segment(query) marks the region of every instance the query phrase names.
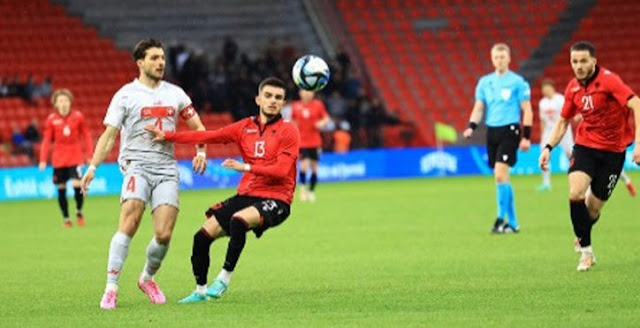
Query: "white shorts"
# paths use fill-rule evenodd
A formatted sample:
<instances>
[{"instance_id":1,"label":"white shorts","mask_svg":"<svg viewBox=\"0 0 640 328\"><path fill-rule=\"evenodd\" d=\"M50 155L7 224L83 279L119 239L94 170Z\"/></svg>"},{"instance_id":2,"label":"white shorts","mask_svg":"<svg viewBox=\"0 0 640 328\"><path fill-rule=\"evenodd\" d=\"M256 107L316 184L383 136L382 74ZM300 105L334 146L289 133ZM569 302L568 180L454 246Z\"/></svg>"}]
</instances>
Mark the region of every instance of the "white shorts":
<instances>
[{"instance_id":1,"label":"white shorts","mask_svg":"<svg viewBox=\"0 0 640 328\"><path fill-rule=\"evenodd\" d=\"M563 137L558 145L562 149L565 154L570 154L572 153L574 144L573 137L572 133L570 128L569 128ZM544 131L544 132L541 139L541 143L540 145L541 149L545 147L548 142L548 140L552 131L550 130L548 131Z\"/></svg>"},{"instance_id":2,"label":"white shorts","mask_svg":"<svg viewBox=\"0 0 640 328\"><path fill-rule=\"evenodd\" d=\"M157 166L130 161L125 166L121 165L121 169L124 176L121 193L121 203L129 199L138 199L146 203L150 203L152 211L160 205L169 205L179 209L179 181L177 167L173 166Z\"/></svg>"}]
</instances>

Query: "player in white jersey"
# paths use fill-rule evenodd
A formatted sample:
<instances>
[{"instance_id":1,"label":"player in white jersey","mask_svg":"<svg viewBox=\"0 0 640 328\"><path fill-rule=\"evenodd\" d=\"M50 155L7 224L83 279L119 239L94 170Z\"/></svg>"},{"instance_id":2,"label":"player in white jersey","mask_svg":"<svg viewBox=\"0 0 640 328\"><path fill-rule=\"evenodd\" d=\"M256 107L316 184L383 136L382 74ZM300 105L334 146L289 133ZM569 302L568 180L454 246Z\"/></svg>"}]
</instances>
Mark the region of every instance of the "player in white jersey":
<instances>
[{"instance_id":1,"label":"player in white jersey","mask_svg":"<svg viewBox=\"0 0 640 328\"><path fill-rule=\"evenodd\" d=\"M561 111L564 103L564 96L555 91L552 80L546 79L541 83L541 92L543 96L539 103L539 112L541 131L540 148L543 149L546 144L555 124L559 120ZM567 157L570 159L574 143L571 129L568 129L567 132L559 144ZM536 189L540 191L551 190L550 170L542 171L543 180L542 184Z\"/></svg>"},{"instance_id":2,"label":"player in white jersey","mask_svg":"<svg viewBox=\"0 0 640 328\"><path fill-rule=\"evenodd\" d=\"M88 186L93 179L95 170L110 152L120 131L120 151L118 160L124 177L121 198L121 209L118 229L110 243L107 271L107 285L99 306L104 309L115 309L118 287L118 279L128 252L129 245L138 228L147 203L151 206L154 234L147 248L146 255L147 259L138 283L139 288L147 295L152 303L166 303L165 296L154 281L153 276L159 268L167 252L178 211L178 174L173 145L169 143L154 143L144 129L145 125L154 124L165 130L175 130L178 118L184 119L188 127L193 130L205 130L189 98L181 88L162 80L165 66L165 57L161 42L153 39L146 39L139 42L134 48L133 57L139 69L139 77L132 82L123 86L113 97L104 120L105 129L98 141L91 163L81 181L83 192L87 192ZM193 169L198 173L203 173L206 168L205 148L200 146L193 160Z\"/></svg>"}]
</instances>

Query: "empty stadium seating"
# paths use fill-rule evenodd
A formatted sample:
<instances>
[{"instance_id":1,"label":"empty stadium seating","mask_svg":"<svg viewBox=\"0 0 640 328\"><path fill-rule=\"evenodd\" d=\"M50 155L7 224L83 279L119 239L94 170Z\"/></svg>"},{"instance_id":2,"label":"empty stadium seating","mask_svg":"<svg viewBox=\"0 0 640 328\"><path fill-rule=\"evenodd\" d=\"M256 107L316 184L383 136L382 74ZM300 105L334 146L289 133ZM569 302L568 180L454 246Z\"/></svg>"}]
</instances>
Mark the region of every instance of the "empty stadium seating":
<instances>
[{"instance_id":1,"label":"empty stadium seating","mask_svg":"<svg viewBox=\"0 0 640 328\"><path fill-rule=\"evenodd\" d=\"M438 121L453 124L459 131L465 127L473 101L475 86L478 78L493 70L489 57L489 49L495 42L508 42L512 49L512 68L517 70L518 64L529 57L547 31L548 27L557 20L565 4L558 1L544 0L533 2L512 1L446 0L435 1L399 0L339 0L336 5L368 68L374 84L389 108L398 110L403 118L416 122L419 126L419 134L423 144L434 144L433 122ZM425 29L419 26L432 26Z\"/></svg>"},{"instance_id":2,"label":"empty stadium seating","mask_svg":"<svg viewBox=\"0 0 640 328\"><path fill-rule=\"evenodd\" d=\"M73 91L75 98L73 108L82 111L85 115L93 137L97 138L103 129L102 118L113 94L122 85L137 76L137 70L127 50L117 49L111 40L101 37L95 29L84 25L80 19L68 15L62 6L54 4L47 0L26 0L22 1L0 0L0 10L3 14L0 27L0 76L13 76L17 74L24 80L28 74L33 74L37 83L41 82L47 76L52 77L54 88L68 88ZM0 140L9 140L11 135L11 127L14 121L23 129L35 117L41 124L52 109L46 98L34 106L16 98L0 98L0 111L3 115L0 121ZM201 117L208 128L214 128L232 122L232 118L225 114L208 114ZM30 161L23 156L10 156L4 150L0 152L0 167L28 165ZM230 156L238 154L236 148L223 146L209 147L208 156ZM181 145L175 148L178 158L189 158L194 155L193 146ZM118 151L113 151L106 161L115 161Z\"/></svg>"},{"instance_id":3,"label":"empty stadium seating","mask_svg":"<svg viewBox=\"0 0 640 328\"><path fill-rule=\"evenodd\" d=\"M573 76L569 61L569 49L572 44L581 40L591 41L596 47L596 56L599 64L619 74L626 83L636 92L640 92L640 51L635 45L636 40L640 37L640 30L637 23L637 17L640 13L640 2L620 0L599 0L586 18L582 20L576 32L571 39L555 57L553 63L546 68L542 77L535 84L535 90L538 94L540 80L547 77L555 80L557 91L562 93L566 85Z\"/></svg>"}]
</instances>

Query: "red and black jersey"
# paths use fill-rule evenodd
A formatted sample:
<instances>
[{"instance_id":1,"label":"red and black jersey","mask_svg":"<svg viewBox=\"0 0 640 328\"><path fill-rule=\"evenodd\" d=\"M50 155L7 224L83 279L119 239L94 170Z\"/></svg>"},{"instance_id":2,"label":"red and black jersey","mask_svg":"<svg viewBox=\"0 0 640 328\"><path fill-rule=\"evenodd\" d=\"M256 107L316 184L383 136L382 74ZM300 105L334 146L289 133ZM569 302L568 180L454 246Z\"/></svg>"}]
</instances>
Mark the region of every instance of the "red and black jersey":
<instances>
[{"instance_id":1,"label":"red and black jersey","mask_svg":"<svg viewBox=\"0 0 640 328\"><path fill-rule=\"evenodd\" d=\"M82 164L91 159L93 146L89 131L85 123L83 114L78 111L71 111L68 115L63 116L56 112L49 115L46 120L41 149L40 154L40 162L46 162L52 145L53 145L52 160L52 164L54 168L77 166Z\"/></svg>"},{"instance_id":2,"label":"red and black jersey","mask_svg":"<svg viewBox=\"0 0 640 328\"><path fill-rule=\"evenodd\" d=\"M295 125L278 115L265 124L261 123L258 117L246 118L217 130L211 131L165 132L165 137L167 141L179 143L237 143L244 163L251 164L250 172L245 172L238 186L238 194L243 195L276 199L291 204L296 183L296 163L299 153L300 139L298 131Z\"/></svg>"},{"instance_id":3,"label":"red and black jersey","mask_svg":"<svg viewBox=\"0 0 640 328\"><path fill-rule=\"evenodd\" d=\"M632 112L627 106L629 99L633 97L634 93L621 79L618 75L597 65L593 76L583 84L576 79L572 79L565 90L565 100L561 115L566 120L570 120L579 113L583 119L579 125L575 134L575 143L581 145L596 149L612 152L622 152L633 141L634 132L630 123Z\"/></svg>"}]
</instances>

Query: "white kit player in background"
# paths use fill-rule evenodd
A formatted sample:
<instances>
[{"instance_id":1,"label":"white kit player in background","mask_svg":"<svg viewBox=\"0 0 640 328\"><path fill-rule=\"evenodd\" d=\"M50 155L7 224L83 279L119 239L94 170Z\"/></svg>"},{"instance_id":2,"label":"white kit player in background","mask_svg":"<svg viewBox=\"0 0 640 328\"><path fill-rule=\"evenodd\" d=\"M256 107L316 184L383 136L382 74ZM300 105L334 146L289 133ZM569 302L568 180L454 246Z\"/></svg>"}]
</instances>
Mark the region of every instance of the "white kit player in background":
<instances>
[{"instance_id":1,"label":"white kit player in background","mask_svg":"<svg viewBox=\"0 0 640 328\"><path fill-rule=\"evenodd\" d=\"M153 39L146 39L139 42L134 48L133 57L139 69L139 77L132 82L123 86L113 97L104 120L105 129L98 141L90 165L81 181L83 193L86 193L98 167L109 154L120 131L120 149L118 161L124 177L121 194L121 207L118 229L110 242L107 270L107 283L100 305L104 309L112 309L116 307L119 275L128 254L129 245L138 228L147 204L151 207L154 232L146 251L146 261L137 285L149 298L152 303L166 303L165 297L152 277L159 269L168 249L179 207L178 196L179 185L177 164L174 154L174 146L170 143L153 143L151 135L144 130L145 125L154 124L165 130L172 131L176 129L178 118L182 118L191 130L205 130L186 93L179 87L161 80L164 74L165 58L161 42ZM197 148L197 153L193 160L193 170L202 174L206 168L205 147Z\"/></svg>"},{"instance_id":2,"label":"white kit player in background","mask_svg":"<svg viewBox=\"0 0 640 328\"><path fill-rule=\"evenodd\" d=\"M564 103L564 96L561 94L555 91L552 81L547 79L542 82L541 87L542 98L539 102L539 113L541 128L540 148L543 149L546 144L555 124L559 120L561 111ZM565 155L570 159L574 144L572 130L568 128L567 132L559 144ZM542 172L543 182L537 189L539 191L545 191L551 189L550 169Z\"/></svg>"}]
</instances>

